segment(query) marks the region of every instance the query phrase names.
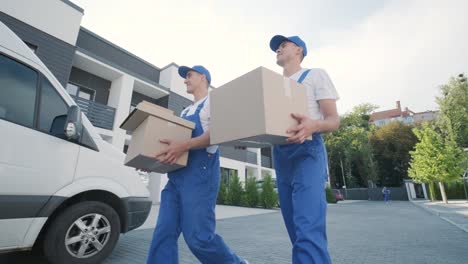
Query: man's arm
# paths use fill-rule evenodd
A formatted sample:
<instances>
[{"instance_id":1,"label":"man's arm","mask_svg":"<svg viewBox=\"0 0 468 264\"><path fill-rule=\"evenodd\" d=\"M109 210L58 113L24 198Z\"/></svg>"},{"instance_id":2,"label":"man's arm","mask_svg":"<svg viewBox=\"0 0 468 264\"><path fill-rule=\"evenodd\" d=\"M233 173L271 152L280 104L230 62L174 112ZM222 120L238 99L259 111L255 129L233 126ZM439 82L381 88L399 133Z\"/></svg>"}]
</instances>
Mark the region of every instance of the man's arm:
<instances>
[{"instance_id":1,"label":"man's arm","mask_svg":"<svg viewBox=\"0 0 468 264\"><path fill-rule=\"evenodd\" d=\"M161 143L168 144L167 148L157 154L156 154L155 158L161 162L167 164L174 164L179 158L182 154L192 149L196 149L208 147L210 144L210 132L206 131L200 136L183 141L175 141L167 139L160 140Z\"/></svg>"},{"instance_id":2,"label":"man's arm","mask_svg":"<svg viewBox=\"0 0 468 264\"><path fill-rule=\"evenodd\" d=\"M300 123L297 125L292 127L286 131L289 134L294 134L286 140L291 143L303 143L306 138L317 132L331 132L339 128L340 120L338 113L337 114L336 100L332 99L324 99L319 101L320 109L324 119L322 120L311 120L308 116L296 113L292 113L292 117L296 119Z\"/></svg>"}]
</instances>

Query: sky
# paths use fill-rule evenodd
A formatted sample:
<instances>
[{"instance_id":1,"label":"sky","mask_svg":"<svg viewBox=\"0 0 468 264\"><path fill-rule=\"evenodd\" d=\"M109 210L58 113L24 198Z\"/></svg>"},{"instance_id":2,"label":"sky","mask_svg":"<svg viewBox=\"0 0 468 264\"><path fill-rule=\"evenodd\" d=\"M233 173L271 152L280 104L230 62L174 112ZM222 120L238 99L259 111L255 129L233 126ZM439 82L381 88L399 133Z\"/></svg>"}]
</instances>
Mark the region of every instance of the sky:
<instances>
[{"instance_id":1,"label":"sky","mask_svg":"<svg viewBox=\"0 0 468 264\"><path fill-rule=\"evenodd\" d=\"M161 68L173 62L179 65L203 65L211 71L212 85L217 87L262 65L279 73L283 70L276 64L275 55L269 48L270 38L277 34L288 36L298 35L307 43L308 53L301 66L305 68L323 68L328 72L340 96L337 105L340 114L351 111L354 106L364 103L374 104L385 110L394 108L398 99L402 106L417 112L438 109L434 98L439 95L440 86L448 82L451 77L468 71L468 19L464 18L468 10L468 1L460 0L284 0L196 0L132 0L71 0L84 9L82 26L156 66Z\"/></svg>"}]
</instances>

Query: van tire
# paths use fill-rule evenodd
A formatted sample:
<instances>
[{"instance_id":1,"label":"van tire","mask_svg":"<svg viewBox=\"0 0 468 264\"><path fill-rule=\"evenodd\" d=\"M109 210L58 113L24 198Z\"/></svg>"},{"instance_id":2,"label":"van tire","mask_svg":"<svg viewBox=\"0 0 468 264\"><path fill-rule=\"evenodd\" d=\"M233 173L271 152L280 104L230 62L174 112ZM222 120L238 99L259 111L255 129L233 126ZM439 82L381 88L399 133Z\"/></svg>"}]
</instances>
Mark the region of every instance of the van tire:
<instances>
[{"instance_id":1,"label":"van tire","mask_svg":"<svg viewBox=\"0 0 468 264\"><path fill-rule=\"evenodd\" d=\"M44 254L49 261L54 264L61 264L65 263L76 264L86 264L99 263L105 259L113 250L118 240L120 233L120 220L118 215L114 209L105 203L94 201L85 201L73 205L62 212L53 220L45 234L43 242L43 248ZM73 242L73 240L68 240L71 244L65 245L67 236L69 238L78 238L79 242ZM99 219L94 226L93 219ZM85 248L84 252L80 252L81 248Z\"/></svg>"}]
</instances>

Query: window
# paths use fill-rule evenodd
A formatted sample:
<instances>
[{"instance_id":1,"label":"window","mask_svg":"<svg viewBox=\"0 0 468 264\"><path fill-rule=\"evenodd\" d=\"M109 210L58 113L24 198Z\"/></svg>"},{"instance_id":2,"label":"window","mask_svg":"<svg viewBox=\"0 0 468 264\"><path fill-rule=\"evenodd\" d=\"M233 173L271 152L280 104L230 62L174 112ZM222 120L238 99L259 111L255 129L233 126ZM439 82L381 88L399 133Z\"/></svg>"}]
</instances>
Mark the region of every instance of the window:
<instances>
[{"instance_id":1,"label":"window","mask_svg":"<svg viewBox=\"0 0 468 264\"><path fill-rule=\"evenodd\" d=\"M60 121L55 118L62 118L66 117L68 111L68 107L61 97L47 79L44 78L42 82L41 91L40 106L39 111L39 130L49 133L51 132L52 125L54 121L56 122ZM64 119L61 123L65 124Z\"/></svg>"},{"instance_id":2,"label":"window","mask_svg":"<svg viewBox=\"0 0 468 264\"><path fill-rule=\"evenodd\" d=\"M71 95L76 96L79 89L79 87L73 84L69 83L67 83L66 88L67 92Z\"/></svg>"},{"instance_id":3,"label":"window","mask_svg":"<svg viewBox=\"0 0 468 264\"><path fill-rule=\"evenodd\" d=\"M26 66L14 60L0 54L0 118L33 128L37 83L38 76L37 72Z\"/></svg>"},{"instance_id":4,"label":"window","mask_svg":"<svg viewBox=\"0 0 468 264\"><path fill-rule=\"evenodd\" d=\"M221 167L221 182L229 186L230 181L232 177L237 176L238 174L237 170L225 168Z\"/></svg>"},{"instance_id":5,"label":"window","mask_svg":"<svg viewBox=\"0 0 468 264\"><path fill-rule=\"evenodd\" d=\"M95 91L91 89L80 86L72 83L68 83L66 86L66 89L69 94L86 100L93 101L94 101L95 93Z\"/></svg>"}]
</instances>

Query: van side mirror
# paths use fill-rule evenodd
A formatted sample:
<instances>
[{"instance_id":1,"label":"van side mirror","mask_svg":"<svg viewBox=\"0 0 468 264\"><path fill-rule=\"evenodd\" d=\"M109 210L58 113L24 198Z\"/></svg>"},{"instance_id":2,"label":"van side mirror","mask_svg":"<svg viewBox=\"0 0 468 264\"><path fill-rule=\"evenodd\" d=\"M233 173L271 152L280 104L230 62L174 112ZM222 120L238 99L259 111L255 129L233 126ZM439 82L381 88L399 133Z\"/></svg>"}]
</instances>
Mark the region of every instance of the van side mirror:
<instances>
[{"instance_id":1,"label":"van side mirror","mask_svg":"<svg viewBox=\"0 0 468 264\"><path fill-rule=\"evenodd\" d=\"M67 117L67 115L58 115L60 116L56 116L53 121L50 129L49 132L52 135L63 139L67 139L67 138L64 133L64 128Z\"/></svg>"},{"instance_id":2,"label":"van side mirror","mask_svg":"<svg viewBox=\"0 0 468 264\"><path fill-rule=\"evenodd\" d=\"M81 112L81 111L78 106L74 105L69 107L65 124L64 129L65 136L70 140L77 140L80 138L82 129Z\"/></svg>"}]
</instances>

